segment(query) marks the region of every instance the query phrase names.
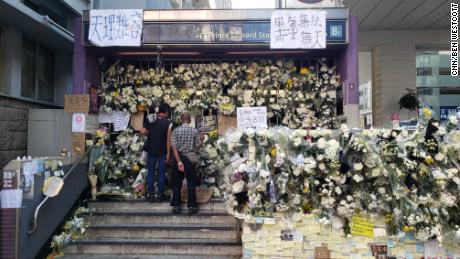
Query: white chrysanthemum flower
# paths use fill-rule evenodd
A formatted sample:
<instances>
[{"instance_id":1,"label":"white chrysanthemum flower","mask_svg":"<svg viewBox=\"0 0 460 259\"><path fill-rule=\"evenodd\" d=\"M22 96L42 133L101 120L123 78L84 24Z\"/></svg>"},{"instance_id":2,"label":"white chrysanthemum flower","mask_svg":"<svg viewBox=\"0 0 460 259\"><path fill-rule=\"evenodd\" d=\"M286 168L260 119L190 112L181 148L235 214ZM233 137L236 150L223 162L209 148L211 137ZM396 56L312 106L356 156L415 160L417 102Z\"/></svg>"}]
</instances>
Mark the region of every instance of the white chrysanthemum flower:
<instances>
[{"instance_id":1,"label":"white chrysanthemum flower","mask_svg":"<svg viewBox=\"0 0 460 259\"><path fill-rule=\"evenodd\" d=\"M360 161L359 163L354 163L353 168L354 170L359 171L363 170L363 165Z\"/></svg>"},{"instance_id":2,"label":"white chrysanthemum flower","mask_svg":"<svg viewBox=\"0 0 460 259\"><path fill-rule=\"evenodd\" d=\"M358 183L362 181L364 178L360 175L358 174L354 174L356 175L353 175L352 179L356 182Z\"/></svg>"},{"instance_id":3,"label":"white chrysanthemum flower","mask_svg":"<svg viewBox=\"0 0 460 259\"><path fill-rule=\"evenodd\" d=\"M232 187L232 192L235 193L239 193L243 191L244 189L244 185L245 185L244 181L238 181L234 183Z\"/></svg>"},{"instance_id":4,"label":"white chrysanthemum flower","mask_svg":"<svg viewBox=\"0 0 460 259\"><path fill-rule=\"evenodd\" d=\"M454 124L452 125L457 125L458 124L458 120L456 116L450 116L449 119L449 123Z\"/></svg>"}]
</instances>

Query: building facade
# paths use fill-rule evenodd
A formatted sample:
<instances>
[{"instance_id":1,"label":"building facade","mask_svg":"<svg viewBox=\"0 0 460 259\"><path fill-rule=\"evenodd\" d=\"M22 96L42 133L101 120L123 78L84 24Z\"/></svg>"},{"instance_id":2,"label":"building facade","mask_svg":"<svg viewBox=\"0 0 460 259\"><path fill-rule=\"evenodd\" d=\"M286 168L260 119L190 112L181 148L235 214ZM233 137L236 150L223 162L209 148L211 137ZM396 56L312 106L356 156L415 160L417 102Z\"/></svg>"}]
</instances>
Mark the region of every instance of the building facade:
<instances>
[{"instance_id":1,"label":"building facade","mask_svg":"<svg viewBox=\"0 0 460 259\"><path fill-rule=\"evenodd\" d=\"M27 116L29 108L62 108L65 94L71 92L72 84L72 60L74 24L75 18L81 15L82 10L89 7L90 1L84 0L61 0L57 1L35 0L9 0L0 2L0 167L2 167L10 160L27 154Z\"/></svg>"},{"instance_id":2,"label":"building facade","mask_svg":"<svg viewBox=\"0 0 460 259\"><path fill-rule=\"evenodd\" d=\"M408 88L417 92L423 105L431 107L435 113L435 119L445 119L448 113L452 113L455 107L460 106L459 90L460 86L460 78L450 76L450 4L457 1L447 1L443 0L435 1L411 0L412 1L344 0L345 5L349 8L351 14L358 16L359 26L360 74L361 99L360 106L361 122L367 121L367 125L391 127L391 117L395 114L399 115L400 120L406 120L416 116L416 112L399 109L399 100Z\"/></svg>"}]
</instances>

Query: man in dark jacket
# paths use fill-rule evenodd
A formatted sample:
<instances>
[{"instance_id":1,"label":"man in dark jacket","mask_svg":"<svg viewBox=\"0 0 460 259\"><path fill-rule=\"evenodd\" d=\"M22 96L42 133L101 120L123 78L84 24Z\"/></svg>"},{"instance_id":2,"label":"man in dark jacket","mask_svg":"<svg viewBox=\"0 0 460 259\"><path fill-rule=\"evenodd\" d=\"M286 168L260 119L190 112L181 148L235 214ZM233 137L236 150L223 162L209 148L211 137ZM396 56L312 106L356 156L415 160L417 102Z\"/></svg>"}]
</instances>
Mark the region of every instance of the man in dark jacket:
<instances>
[{"instance_id":1,"label":"man in dark jacket","mask_svg":"<svg viewBox=\"0 0 460 259\"><path fill-rule=\"evenodd\" d=\"M147 134L147 139L144 147L144 151L148 152L148 157L147 194L147 198L150 202L157 201L161 201L165 200L164 190L165 188L165 183L166 165L170 160L171 139L172 129L172 124L169 119L170 106L167 104L160 104L158 114L151 119L146 121L143 132ZM157 195L154 195L154 186L155 178L157 178L157 186L158 190ZM158 175L154 173L158 162Z\"/></svg>"}]
</instances>

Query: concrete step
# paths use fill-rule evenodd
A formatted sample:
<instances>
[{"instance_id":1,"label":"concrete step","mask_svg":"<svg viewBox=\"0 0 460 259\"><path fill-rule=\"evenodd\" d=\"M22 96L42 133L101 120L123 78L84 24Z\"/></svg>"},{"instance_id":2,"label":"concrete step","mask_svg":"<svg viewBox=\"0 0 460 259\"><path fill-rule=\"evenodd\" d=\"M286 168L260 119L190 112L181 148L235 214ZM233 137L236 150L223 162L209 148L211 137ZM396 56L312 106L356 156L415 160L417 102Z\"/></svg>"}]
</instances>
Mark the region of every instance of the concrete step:
<instances>
[{"instance_id":1,"label":"concrete step","mask_svg":"<svg viewBox=\"0 0 460 259\"><path fill-rule=\"evenodd\" d=\"M170 212L172 208L169 202L153 203L148 202L143 199L135 199L137 200L119 201L87 201L89 211L116 211L120 212L129 211L147 211L166 212ZM199 209L202 211L207 211L226 212L225 205L221 200L211 200L207 203L203 204L199 204ZM186 212L187 206L184 202L182 205L183 210Z\"/></svg>"},{"instance_id":2,"label":"concrete step","mask_svg":"<svg viewBox=\"0 0 460 259\"><path fill-rule=\"evenodd\" d=\"M106 254L87 254L83 255L65 255L61 257L54 257L61 259L208 259L211 257L208 255L144 255L128 254L124 255ZM232 256L225 256L213 255L211 259L240 259L242 255Z\"/></svg>"},{"instance_id":3,"label":"concrete step","mask_svg":"<svg viewBox=\"0 0 460 259\"><path fill-rule=\"evenodd\" d=\"M169 238L178 239L183 238L206 239L229 239L237 240L239 239L239 235L235 225L231 224L208 225L198 224L191 225L185 224L176 224L171 226L159 225L91 225L87 230L85 238L105 238L148 239L165 239Z\"/></svg>"},{"instance_id":4,"label":"concrete step","mask_svg":"<svg viewBox=\"0 0 460 259\"><path fill-rule=\"evenodd\" d=\"M176 224L202 224L206 225L225 224L237 224L237 220L232 216L226 213L214 212L206 212L200 211L199 213L192 215L184 214L174 214L170 212L151 212L147 211L135 212L120 212L99 211L95 212L90 212L81 214L90 225L124 225L128 224L133 225L142 225L161 224L167 226L172 226Z\"/></svg>"},{"instance_id":5,"label":"concrete step","mask_svg":"<svg viewBox=\"0 0 460 259\"><path fill-rule=\"evenodd\" d=\"M96 239L88 239L76 240L65 246L64 253L67 255L84 255L88 254L97 255L101 254L105 255L109 254L120 255L131 255L134 253L137 255L188 255L208 255L208 258L214 258L215 255L220 256L241 256L242 252L241 244L239 241L222 239L107 239L100 238Z\"/></svg>"}]
</instances>

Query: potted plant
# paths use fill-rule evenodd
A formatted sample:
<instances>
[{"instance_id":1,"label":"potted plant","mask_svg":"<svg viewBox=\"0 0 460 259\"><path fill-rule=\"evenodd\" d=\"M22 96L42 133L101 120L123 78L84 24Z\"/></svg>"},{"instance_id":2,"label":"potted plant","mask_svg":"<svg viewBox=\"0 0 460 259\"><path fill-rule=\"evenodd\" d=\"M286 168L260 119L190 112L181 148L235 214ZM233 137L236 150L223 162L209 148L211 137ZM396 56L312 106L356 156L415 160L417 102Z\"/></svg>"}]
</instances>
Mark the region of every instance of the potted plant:
<instances>
[{"instance_id":1,"label":"potted plant","mask_svg":"<svg viewBox=\"0 0 460 259\"><path fill-rule=\"evenodd\" d=\"M409 119L411 116L411 111L415 111L418 107L420 102L417 95L416 91L413 89L406 89L406 93L400 98L399 103L400 109L407 109L409 113Z\"/></svg>"}]
</instances>

